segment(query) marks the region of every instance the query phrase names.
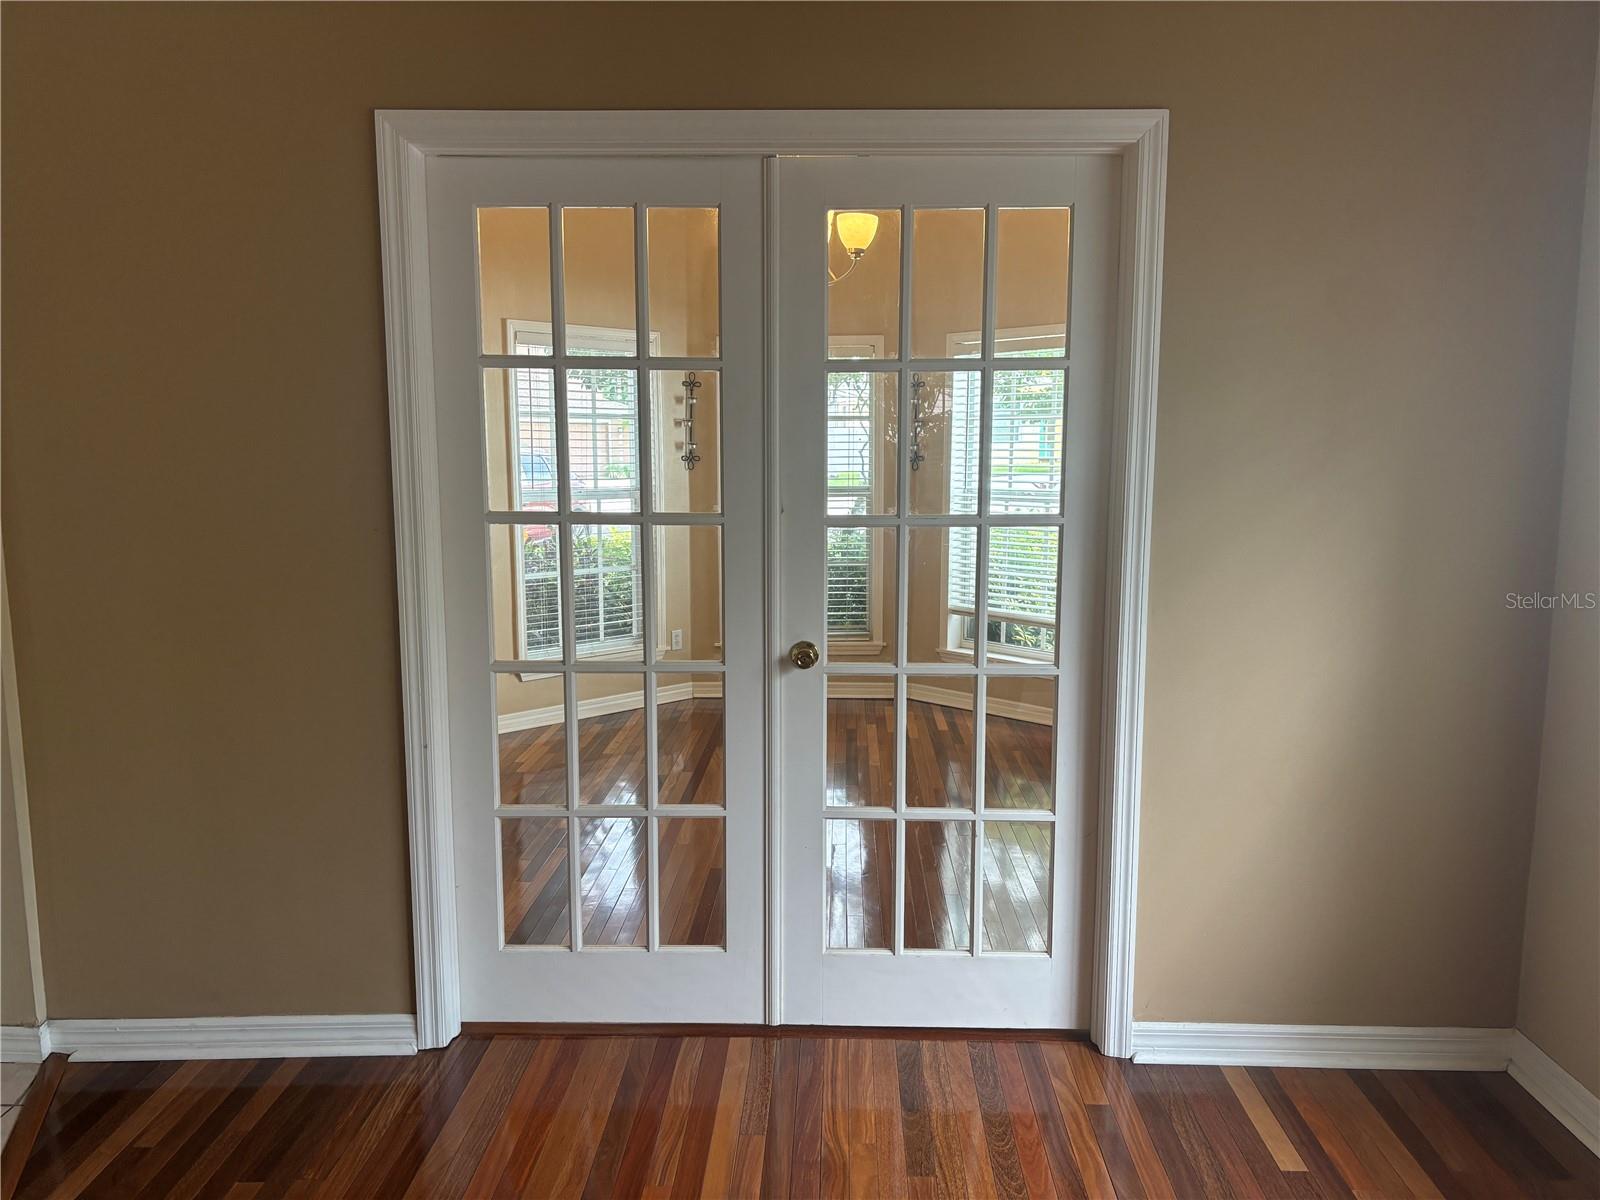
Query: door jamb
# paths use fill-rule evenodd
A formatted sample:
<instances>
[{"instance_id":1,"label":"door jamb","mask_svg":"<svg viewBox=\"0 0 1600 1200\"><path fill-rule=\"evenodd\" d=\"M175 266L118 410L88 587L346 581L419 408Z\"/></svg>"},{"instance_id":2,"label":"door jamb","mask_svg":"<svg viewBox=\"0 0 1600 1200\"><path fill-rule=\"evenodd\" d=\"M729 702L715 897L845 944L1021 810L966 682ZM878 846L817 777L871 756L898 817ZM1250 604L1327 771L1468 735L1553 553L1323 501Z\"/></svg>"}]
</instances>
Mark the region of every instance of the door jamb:
<instances>
[{"instance_id":1,"label":"door jamb","mask_svg":"<svg viewBox=\"0 0 1600 1200\"><path fill-rule=\"evenodd\" d=\"M764 220L766 533L767 789L767 1014L775 1024L780 986L775 895L779 879L778 804L777 604L777 283L775 271L779 154L1114 154L1123 159L1115 385L1108 525L1095 961L1091 1035L1107 1056L1128 1057L1131 1046L1149 560L1154 463L1168 112L1147 110L997 110L630 112L378 110L375 114L393 477L418 1047L446 1046L461 1029L445 678L445 647L428 266L426 160L439 156L736 155L764 157Z\"/></svg>"}]
</instances>

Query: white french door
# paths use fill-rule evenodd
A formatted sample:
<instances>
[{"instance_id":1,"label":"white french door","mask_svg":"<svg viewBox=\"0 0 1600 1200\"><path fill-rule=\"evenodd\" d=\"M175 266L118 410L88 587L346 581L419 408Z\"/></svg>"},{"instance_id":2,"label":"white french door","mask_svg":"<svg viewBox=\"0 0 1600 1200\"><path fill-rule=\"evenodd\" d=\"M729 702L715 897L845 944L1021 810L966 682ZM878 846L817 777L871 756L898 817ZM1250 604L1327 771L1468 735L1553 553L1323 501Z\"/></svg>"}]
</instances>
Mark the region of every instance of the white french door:
<instances>
[{"instance_id":1,"label":"white french door","mask_svg":"<svg viewBox=\"0 0 1600 1200\"><path fill-rule=\"evenodd\" d=\"M782 670L781 1019L794 1023L1086 1028L1092 899L1106 488L1120 162L1112 157L787 158L781 162L779 255L781 492L780 554Z\"/></svg>"},{"instance_id":2,"label":"white french door","mask_svg":"<svg viewBox=\"0 0 1600 1200\"><path fill-rule=\"evenodd\" d=\"M761 160L439 158L428 162L427 202L450 741L449 745L462 1017L470 1021L759 1021L764 1019L764 696L762 594Z\"/></svg>"},{"instance_id":3,"label":"white french door","mask_svg":"<svg viewBox=\"0 0 1600 1200\"><path fill-rule=\"evenodd\" d=\"M1111 157L768 158L778 182L773 330L763 306L763 159L439 157L428 160L426 201L461 1014L466 1021L753 1022L1010 1027L1086 1027L1093 864L1112 322L1119 160ZM767 333L776 333L778 542L764 543ZM768 686L779 690L778 794L767 793ZM768 552L777 557L777 644L771 645L764 584ZM796 666L786 651L804 641L819 648L816 666Z\"/></svg>"}]
</instances>

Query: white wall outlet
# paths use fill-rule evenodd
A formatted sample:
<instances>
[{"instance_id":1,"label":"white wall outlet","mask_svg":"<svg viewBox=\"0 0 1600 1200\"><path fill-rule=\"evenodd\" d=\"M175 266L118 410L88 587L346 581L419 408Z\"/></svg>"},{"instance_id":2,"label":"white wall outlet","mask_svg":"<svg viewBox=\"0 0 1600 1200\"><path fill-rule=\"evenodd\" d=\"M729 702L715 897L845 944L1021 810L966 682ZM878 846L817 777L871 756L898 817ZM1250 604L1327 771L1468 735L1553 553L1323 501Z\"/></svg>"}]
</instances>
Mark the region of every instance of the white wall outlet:
<instances>
[{"instance_id":1,"label":"white wall outlet","mask_svg":"<svg viewBox=\"0 0 1600 1200\"><path fill-rule=\"evenodd\" d=\"M673 629L671 632L671 649L677 651L683 649L683 629Z\"/></svg>"}]
</instances>

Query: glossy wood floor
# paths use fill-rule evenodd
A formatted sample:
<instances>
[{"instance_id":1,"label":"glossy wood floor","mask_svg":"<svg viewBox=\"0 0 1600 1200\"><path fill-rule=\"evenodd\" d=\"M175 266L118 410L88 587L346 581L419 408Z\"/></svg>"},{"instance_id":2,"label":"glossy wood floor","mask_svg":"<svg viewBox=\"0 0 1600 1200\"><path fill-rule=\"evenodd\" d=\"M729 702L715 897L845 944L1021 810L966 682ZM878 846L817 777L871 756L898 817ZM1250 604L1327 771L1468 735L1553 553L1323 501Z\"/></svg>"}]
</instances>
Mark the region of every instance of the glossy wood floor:
<instances>
[{"instance_id":1,"label":"glossy wood floor","mask_svg":"<svg viewBox=\"0 0 1600 1200\"><path fill-rule=\"evenodd\" d=\"M635 1037L463 1037L446 1050L406 1058L69 1065L22 1177L19 1195L29 1199L82 1196L264 1200L270 1197L842 1197L1437 1197L1590 1199L1600 1194L1600 1164L1505 1074L1142 1067L1101 1057L1085 1042L990 1039Z\"/></svg>"},{"instance_id":2,"label":"glossy wood floor","mask_svg":"<svg viewBox=\"0 0 1600 1200\"><path fill-rule=\"evenodd\" d=\"M984 949L1040 953L1048 949L1053 826L1046 821L987 822L983 850ZM857 820L830 820L825 869L827 945L841 949L884 948L893 945L894 822ZM586 817L579 824L579 885L584 945L644 946L647 938L647 828L640 817ZM974 827L970 822L916 822L906 826L906 946L913 949L968 950L972 939L971 899ZM567 825L563 818L528 818L502 823L502 873L507 943L519 945L560 945L570 943ZM724 935L725 907L722 821L713 817L664 821L659 831L663 945L720 945ZM832 806L894 803L893 703L866 698L829 701L827 783ZM971 712L913 699L907 706L907 796L915 807L971 808L974 757ZM658 706L661 802L722 804L724 791L721 700L687 699ZM583 718L579 726L580 804L598 806L642 803L645 767L643 713L634 711ZM986 794L993 806L1011 809L1049 808L1051 728L991 714L987 725ZM501 735L501 794L524 803L564 804L565 740L560 725Z\"/></svg>"}]
</instances>

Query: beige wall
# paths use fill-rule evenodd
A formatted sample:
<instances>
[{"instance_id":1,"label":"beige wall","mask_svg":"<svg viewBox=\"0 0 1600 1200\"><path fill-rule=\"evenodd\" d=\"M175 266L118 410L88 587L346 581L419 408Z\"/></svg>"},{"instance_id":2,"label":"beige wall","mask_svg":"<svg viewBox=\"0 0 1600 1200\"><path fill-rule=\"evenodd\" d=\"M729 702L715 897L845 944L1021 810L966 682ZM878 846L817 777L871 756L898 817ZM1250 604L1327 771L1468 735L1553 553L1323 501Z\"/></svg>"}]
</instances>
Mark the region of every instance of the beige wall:
<instances>
[{"instance_id":1,"label":"beige wall","mask_svg":"<svg viewBox=\"0 0 1600 1200\"><path fill-rule=\"evenodd\" d=\"M1592 609L1558 609L1551 624L1549 666L1517 1026L1591 1092L1600 1094L1600 612ZM1600 160L1600 95L1598 91L1590 147L1558 551L1554 592L1593 597L1600 592Z\"/></svg>"},{"instance_id":2,"label":"beige wall","mask_svg":"<svg viewBox=\"0 0 1600 1200\"><path fill-rule=\"evenodd\" d=\"M77 1017L405 1010L411 997L390 492L371 112L374 107L1165 106L1173 111L1152 596L1138 1015L1206 1020L1505 1025L1513 1018L1544 666L1544 627L1503 607L1503 593L1550 578L1597 13L1581 5L856 5L849 35L814 10L769 3L708 9L414 4L317 6L5 6L3 20L5 555L10 566L52 1015Z\"/></svg>"}]
</instances>

